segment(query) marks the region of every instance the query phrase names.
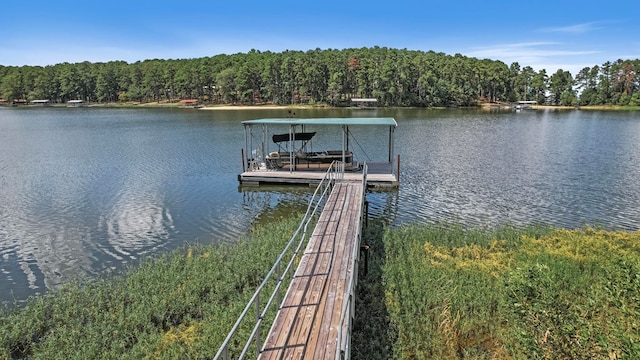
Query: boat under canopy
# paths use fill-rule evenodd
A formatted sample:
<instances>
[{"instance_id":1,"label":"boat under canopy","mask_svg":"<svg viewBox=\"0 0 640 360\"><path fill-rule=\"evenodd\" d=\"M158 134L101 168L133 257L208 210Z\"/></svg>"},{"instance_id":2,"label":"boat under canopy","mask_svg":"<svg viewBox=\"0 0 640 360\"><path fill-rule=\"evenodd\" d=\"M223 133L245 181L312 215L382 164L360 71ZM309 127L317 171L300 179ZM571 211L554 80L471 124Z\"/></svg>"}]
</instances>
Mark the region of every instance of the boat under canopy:
<instances>
[{"instance_id":1,"label":"boat under canopy","mask_svg":"<svg viewBox=\"0 0 640 360\"><path fill-rule=\"evenodd\" d=\"M393 187L397 187L398 181L397 172L394 174L395 166L393 134L397 124L394 118L265 118L242 122L245 132L245 145L243 151L243 173L237 176L241 184L282 183L303 183L314 184L334 161L345 165L345 174L361 170L364 162L356 160L350 148L349 139L351 135L349 126L376 126L388 129L388 146L386 159L373 161L367 160L369 170L392 176L381 182L389 183ZM338 148L310 152L310 143L322 128L333 126L342 128L342 145ZM314 131L307 131L312 126ZM277 133L273 134L274 129L278 129Z\"/></svg>"}]
</instances>

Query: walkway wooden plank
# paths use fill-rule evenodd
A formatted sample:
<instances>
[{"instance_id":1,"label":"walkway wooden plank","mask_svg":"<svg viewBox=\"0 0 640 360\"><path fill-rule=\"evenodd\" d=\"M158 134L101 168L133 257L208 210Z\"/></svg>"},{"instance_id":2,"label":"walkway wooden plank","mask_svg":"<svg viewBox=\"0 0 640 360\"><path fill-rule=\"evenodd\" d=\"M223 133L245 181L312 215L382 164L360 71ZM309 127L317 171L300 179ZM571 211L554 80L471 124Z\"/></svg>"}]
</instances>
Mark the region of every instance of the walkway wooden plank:
<instances>
[{"instance_id":1,"label":"walkway wooden plank","mask_svg":"<svg viewBox=\"0 0 640 360\"><path fill-rule=\"evenodd\" d=\"M351 276L357 275L350 271L359 254L358 237L362 215L363 191L361 182L344 182L335 185L305 250L289 288L266 340L260 359L329 359L335 358L340 319L344 302L348 300L350 291L347 287Z\"/></svg>"}]
</instances>

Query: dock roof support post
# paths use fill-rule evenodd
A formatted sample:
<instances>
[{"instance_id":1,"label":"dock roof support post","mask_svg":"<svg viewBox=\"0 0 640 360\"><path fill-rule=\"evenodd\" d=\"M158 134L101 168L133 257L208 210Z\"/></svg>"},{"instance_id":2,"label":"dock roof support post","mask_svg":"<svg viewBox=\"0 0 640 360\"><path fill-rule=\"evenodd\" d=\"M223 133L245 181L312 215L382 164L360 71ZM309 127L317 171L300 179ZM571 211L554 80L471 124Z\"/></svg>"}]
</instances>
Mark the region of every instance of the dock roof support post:
<instances>
[{"instance_id":1,"label":"dock roof support post","mask_svg":"<svg viewBox=\"0 0 640 360\"><path fill-rule=\"evenodd\" d=\"M392 163L393 159L394 151L394 143L393 138L394 128L395 127L391 126L389 128L389 143L388 141L389 147L389 163Z\"/></svg>"},{"instance_id":2,"label":"dock roof support post","mask_svg":"<svg viewBox=\"0 0 640 360\"><path fill-rule=\"evenodd\" d=\"M290 173L292 173L295 167L295 159L296 161L294 154L293 147L295 139L295 124L294 126L293 124L289 126L289 167Z\"/></svg>"},{"instance_id":3,"label":"dock roof support post","mask_svg":"<svg viewBox=\"0 0 640 360\"><path fill-rule=\"evenodd\" d=\"M250 152L246 155L249 157L248 168L252 170L254 170L253 165L251 164L253 164L255 160L253 157L254 154L253 153L254 149L253 144L253 135L252 131L253 127L250 127L249 130L249 136Z\"/></svg>"},{"instance_id":4,"label":"dock roof support post","mask_svg":"<svg viewBox=\"0 0 640 360\"><path fill-rule=\"evenodd\" d=\"M263 160L266 164L266 157L268 149L265 148L268 147L267 137L268 131L268 126L267 124L263 124L262 135L262 148L261 146Z\"/></svg>"},{"instance_id":5,"label":"dock roof support post","mask_svg":"<svg viewBox=\"0 0 640 360\"><path fill-rule=\"evenodd\" d=\"M345 166L346 156L346 148L348 140L347 137L348 137L347 132L348 134L348 126L344 125L342 126L343 130L343 135L342 154L342 162L343 166Z\"/></svg>"},{"instance_id":6,"label":"dock roof support post","mask_svg":"<svg viewBox=\"0 0 640 360\"><path fill-rule=\"evenodd\" d=\"M245 125L244 128L245 145L244 146L245 152L243 155L242 164L243 162L243 172L246 170L244 165L245 163L245 158L243 157L247 156L247 158L249 153L248 142L247 127L251 128L251 125Z\"/></svg>"}]
</instances>

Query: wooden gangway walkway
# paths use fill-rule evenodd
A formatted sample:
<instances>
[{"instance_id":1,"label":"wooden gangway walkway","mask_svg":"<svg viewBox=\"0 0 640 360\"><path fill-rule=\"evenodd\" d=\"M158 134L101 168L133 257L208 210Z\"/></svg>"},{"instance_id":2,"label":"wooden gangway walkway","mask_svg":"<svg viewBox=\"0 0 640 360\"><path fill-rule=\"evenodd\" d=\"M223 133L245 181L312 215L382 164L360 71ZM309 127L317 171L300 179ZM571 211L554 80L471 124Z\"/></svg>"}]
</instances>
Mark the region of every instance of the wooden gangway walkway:
<instances>
[{"instance_id":1,"label":"wooden gangway walkway","mask_svg":"<svg viewBox=\"0 0 640 360\"><path fill-rule=\"evenodd\" d=\"M247 304L216 354L213 360L247 359L253 351L256 357L263 360L280 359L342 359L350 357L350 336L355 309L354 302L363 221L366 215L365 204L368 165L364 163L362 172L357 179L345 178L344 164L334 163L327 171L315 190L300 224ZM247 337L244 326L251 318L251 313L256 314L253 329ZM271 326L268 334L263 338L262 325ZM289 287L283 297L281 294L287 283Z\"/></svg>"},{"instance_id":2,"label":"wooden gangway walkway","mask_svg":"<svg viewBox=\"0 0 640 360\"><path fill-rule=\"evenodd\" d=\"M358 269L357 262L359 256L364 194L362 182L343 182L335 185L326 203L318 222L298 265L296 272L274 321L259 358L263 360L270 359L333 359L343 357L349 350L350 319L353 315L353 299Z\"/></svg>"}]
</instances>

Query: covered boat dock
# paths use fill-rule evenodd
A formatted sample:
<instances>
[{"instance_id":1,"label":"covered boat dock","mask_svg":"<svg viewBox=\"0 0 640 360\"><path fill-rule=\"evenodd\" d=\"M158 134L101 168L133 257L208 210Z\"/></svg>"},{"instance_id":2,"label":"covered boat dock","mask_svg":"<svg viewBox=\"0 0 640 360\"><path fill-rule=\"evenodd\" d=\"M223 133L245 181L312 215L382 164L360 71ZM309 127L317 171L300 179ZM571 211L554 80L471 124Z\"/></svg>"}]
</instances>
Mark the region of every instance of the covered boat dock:
<instances>
[{"instance_id":1,"label":"covered boat dock","mask_svg":"<svg viewBox=\"0 0 640 360\"><path fill-rule=\"evenodd\" d=\"M244 121L245 146L242 151L242 173L238 175L238 182L243 185L282 184L302 184L315 185L320 182L326 170L333 164L344 164L344 179L357 181L362 179L361 170L366 161L368 168L368 187L388 187L395 188L399 186L399 156L394 153L394 132L397 124L394 118L268 118ZM331 149L315 150L313 142L316 135L332 128ZM372 128L379 137L362 144L356 140L350 128L355 128L369 132ZM370 159L364 148L372 149L382 159ZM362 153L354 155L354 150L358 150ZM336 127L342 131L336 132ZM363 156L358 160L357 155ZM352 144L357 144L357 149Z\"/></svg>"}]
</instances>

